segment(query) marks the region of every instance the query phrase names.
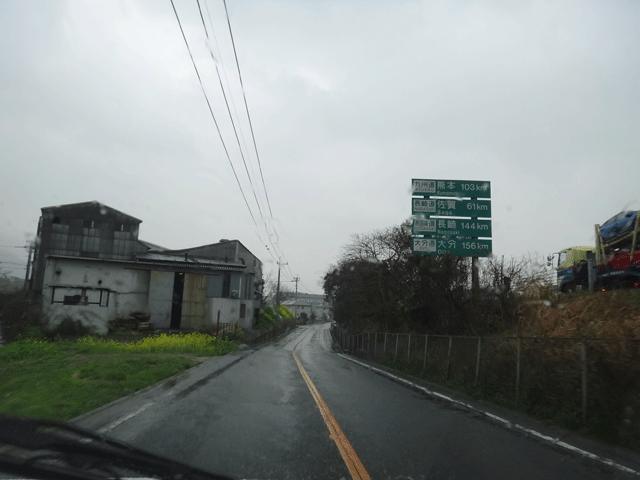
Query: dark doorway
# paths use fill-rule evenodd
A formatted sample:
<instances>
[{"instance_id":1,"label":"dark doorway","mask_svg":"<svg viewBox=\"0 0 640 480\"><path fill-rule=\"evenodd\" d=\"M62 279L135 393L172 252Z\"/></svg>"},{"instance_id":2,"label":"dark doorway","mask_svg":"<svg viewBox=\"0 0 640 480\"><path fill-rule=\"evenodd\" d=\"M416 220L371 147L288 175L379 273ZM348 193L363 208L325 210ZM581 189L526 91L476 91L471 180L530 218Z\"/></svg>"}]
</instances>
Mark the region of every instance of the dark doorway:
<instances>
[{"instance_id":1,"label":"dark doorway","mask_svg":"<svg viewBox=\"0 0 640 480\"><path fill-rule=\"evenodd\" d=\"M181 317L183 295L184 277L184 273L176 272L174 276L174 282L172 304L171 318L170 329L180 329Z\"/></svg>"}]
</instances>

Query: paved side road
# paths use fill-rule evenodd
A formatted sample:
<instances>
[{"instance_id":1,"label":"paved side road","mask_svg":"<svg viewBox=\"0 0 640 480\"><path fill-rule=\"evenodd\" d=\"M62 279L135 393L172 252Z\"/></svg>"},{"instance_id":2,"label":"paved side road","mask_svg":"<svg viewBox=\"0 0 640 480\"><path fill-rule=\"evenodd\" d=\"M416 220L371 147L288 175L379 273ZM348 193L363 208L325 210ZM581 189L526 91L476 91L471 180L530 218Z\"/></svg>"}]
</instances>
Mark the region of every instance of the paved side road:
<instances>
[{"instance_id":1,"label":"paved side road","mask_svg":"<svg viewBox=\"0 0 640 480\"><path fill-rule=\"evenodd\" d=\"M372 479L497 479L633 478L630 474L548 445L512 430L501 427L474 412L447 402L436 402L424 395L390 380L338 355L333 351L328 325L315 325L299 328L273 344L212 359L176 378L76 419L77 423L148 450L214 472L242 478L301 479L350 479L351 475L343 460L344 450L337 447L335 430L331 432L293 356L294 347L303 369L368 474Z\"/></svg>"}]
</instances>

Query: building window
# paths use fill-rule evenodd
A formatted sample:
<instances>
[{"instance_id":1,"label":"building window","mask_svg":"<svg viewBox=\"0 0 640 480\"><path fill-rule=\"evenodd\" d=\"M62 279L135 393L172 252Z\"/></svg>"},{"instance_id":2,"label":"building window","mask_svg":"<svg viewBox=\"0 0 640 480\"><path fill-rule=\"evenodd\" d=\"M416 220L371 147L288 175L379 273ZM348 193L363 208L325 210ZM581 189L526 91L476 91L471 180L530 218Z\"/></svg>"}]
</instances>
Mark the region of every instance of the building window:
<instances>
[{"instance_id":1,"label":"building window","mask_svg":"<svg viewBox=\"0 0 640 480\"><path fill-rule=\"evenodd\" d=\"M223 276L222 298L229 298L230 292L231 279L231 275L230 272L225 272L224 271Z\"/></svg>"},{"instance_id":2,"label":"building window","mask_svg":"<svg viewBox=\"0 0 640 480\"><path fill-rule=\"evenodd\" d=\"M241 304L240 307L240 318L245 318L246 312L246 306L245 304Z\"/></svg>"},{"instance_id":3,"label":"building window","mask_svg":"<svg viewBox=\"0 0 640 480\"><path fill-rule=\"evenodd\" d=\"M94 305L104 307L108 307L109 303L109 290L107 289L74 288L66 287L52 287L52 297L51 302L52 304L61 303L65 305Z\"/></svg>"},{"instance_id":4,"label":"building window","mask_svg":"<svg viewBox=\"0 0 640 480\"><path fill-rule=\"evenodd\" d=\"M63 304L68 305L75 305L80 304L82 296L80 295L74 295L70 296L66 295L64 297Z\"/></svg>"}]
</instances>

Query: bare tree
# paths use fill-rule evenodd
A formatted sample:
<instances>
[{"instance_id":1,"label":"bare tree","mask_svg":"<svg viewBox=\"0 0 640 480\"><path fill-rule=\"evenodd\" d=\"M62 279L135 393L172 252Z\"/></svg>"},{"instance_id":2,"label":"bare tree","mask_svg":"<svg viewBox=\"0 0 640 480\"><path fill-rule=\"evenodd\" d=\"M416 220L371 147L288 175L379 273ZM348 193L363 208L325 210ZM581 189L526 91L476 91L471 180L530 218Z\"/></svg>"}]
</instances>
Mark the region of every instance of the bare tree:
<instances>
[{"instance_id":1,"label":"bare tree","mask_svg":"<svg viewBox=\"0 0 640 480\"><path fill-rule=\"evenodd\" d=\"M266 276L263 292L263 300L265 304L276 304L277 286L277 279L273 273L269 272ZM280 287L280 302L295 298L295 292L283 282L281 280Z\"/></svg>"}]
</instances>

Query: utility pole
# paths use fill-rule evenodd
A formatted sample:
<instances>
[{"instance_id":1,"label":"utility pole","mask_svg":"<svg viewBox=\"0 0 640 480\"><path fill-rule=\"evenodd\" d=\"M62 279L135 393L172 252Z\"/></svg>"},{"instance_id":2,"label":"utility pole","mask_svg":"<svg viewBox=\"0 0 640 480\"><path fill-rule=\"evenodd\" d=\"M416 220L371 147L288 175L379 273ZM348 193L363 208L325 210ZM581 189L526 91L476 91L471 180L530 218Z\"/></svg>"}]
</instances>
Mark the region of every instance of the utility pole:
<instances>
[{"instance_id":1,"label":"utility pole","mask_svg":"<svg viewBox=\"0 0 640 480\"><path fill-rule=\"evenodd\" d=\"M478 300L479 292L479 272L478 263L479 261L478 256L471 256L471 268L472 290L472 298L474 301ZM471 220L477 220L478 217L471 217ZM477 239L477 237L473 237L471 238ZM472 198L473 201L477 198Z\"/></svg>"},{"instance_id":2,"label":"utility pole","mask_svg":"<svg viewBox=\"0 0 640 480\"><path fill-rule=\"evenodd\" d=\"M298 283L300 280L299 276L295 276L293 280L294 281L296 285L295 290L295 315L297 318L298 314L297 296L298 292Z\"/></svg>"},{"instance_id":3,"label":"utility pole","mask_svg":"<svg viewBox=\"0 0 640 480\"><path fill-rule=\"evenodd\" d=\"M278 308L280 305L280 269L282 265L288 265L288 263L284 263L284 264L279 261L278 262L278 276L277 285L276 300L276 304Z\"/></svg>"},{"instance_id":4,"label":"utility pole","mask_svg":"<svg viewBox=\"0 0 640 480\"><path fill-rule=\"evenodd\" d=\"M24 289L25 291L29 290L29 278L31 263L31 257L33 249L33 243L30 242L29 246L28 259L25 278Z\"/></svg>"}]
</instances>

